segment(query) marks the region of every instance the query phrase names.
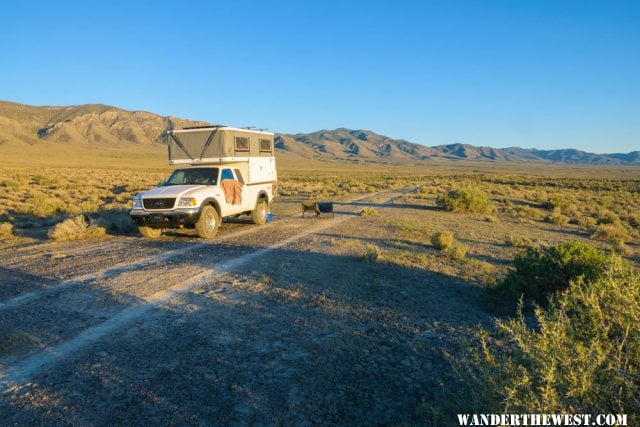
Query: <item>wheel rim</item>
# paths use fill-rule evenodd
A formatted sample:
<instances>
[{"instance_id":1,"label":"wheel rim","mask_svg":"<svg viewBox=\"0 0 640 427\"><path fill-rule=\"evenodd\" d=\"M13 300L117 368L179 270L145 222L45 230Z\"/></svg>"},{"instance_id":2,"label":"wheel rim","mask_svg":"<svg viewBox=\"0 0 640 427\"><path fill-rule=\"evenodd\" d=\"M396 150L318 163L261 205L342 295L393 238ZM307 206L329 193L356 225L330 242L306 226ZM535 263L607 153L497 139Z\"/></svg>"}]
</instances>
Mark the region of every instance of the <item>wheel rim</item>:
<instances>
[{"instance_id":1,"label":"wheel rim","mask_svg":"<svg viewBox=\"0 0 640 427\"><path fill-rule=\"evenodd\" d=\"M265 205L263 203L261 206L260 212L260 216L262 220L266 219L267 214L267 210Z\"/></svg>"},{"instance_id":2,"label":"wheel rim","mask_svg":"<svg viewBox=\"0 0 640 427\"><path fill-rule=\"evenodd\" d=\"M208 231L213 231L215 228L216 224L216 220L214 215L212 214L210 214L206 219L206 227Z\"/></svg>"}]
</instances>

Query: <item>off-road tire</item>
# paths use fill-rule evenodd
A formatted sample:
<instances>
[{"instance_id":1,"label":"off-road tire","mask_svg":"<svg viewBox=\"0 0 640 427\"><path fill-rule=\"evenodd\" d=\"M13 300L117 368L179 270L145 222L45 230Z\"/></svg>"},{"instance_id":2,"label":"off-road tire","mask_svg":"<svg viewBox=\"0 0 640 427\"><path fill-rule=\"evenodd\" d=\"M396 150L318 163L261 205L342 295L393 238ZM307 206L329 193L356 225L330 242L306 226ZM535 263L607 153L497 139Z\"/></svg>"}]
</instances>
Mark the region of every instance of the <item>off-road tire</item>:
<instances>
[{"instance_id":1,"label":"off-road tire","mask_svg":"<svg viewBox=\"0 0 640 427\"><path fill-rule=\"evenodd\" d=\"M255 224L262 225L267 222L268 206L268 202L264 199L260 199L256 204L255 209L251 212L252 222Z\"/></svg>"},{"instance_id":2,"label":"off-road tire","mask_svg":"<svg viewBox=\"0 0 640 427\"><path fill-rule=\"evenodd\" d=\"M162 233L162 229L145 226L139 226L138 229L140 233L143 237L151 239L155 239L160 237Z\"/></svg>"},{"instance_id":3,"label":"off-road tire","mask_svg":"<svg viewBox=\"0 0 640 427\"><path fill-rule=\"evenodd\" d=\"M214 207L207 205L202 208L199 218L195 225L196 231L200 238L209 239L215 237L218 231L221 221L220 217L218 213Z\"/></svg>"}]
</instances>

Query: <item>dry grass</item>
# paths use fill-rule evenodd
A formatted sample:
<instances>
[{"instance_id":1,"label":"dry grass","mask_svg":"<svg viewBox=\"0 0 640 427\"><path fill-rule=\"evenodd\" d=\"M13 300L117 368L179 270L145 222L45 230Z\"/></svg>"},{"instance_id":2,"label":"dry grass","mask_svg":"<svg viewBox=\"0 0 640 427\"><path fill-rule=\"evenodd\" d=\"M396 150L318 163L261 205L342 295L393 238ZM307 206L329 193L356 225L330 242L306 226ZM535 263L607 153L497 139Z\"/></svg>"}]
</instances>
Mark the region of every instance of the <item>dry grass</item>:
<instances>
[{"instance_id":1,"label":"dry grass","mask_svg":"<svg viewBox=\"0 0 640 427\"><path fill-rule=\"evenodd\" d=\"M618 239L613 239L612 243L612 247L613 251L623 256L631 257L635 255L635 251L631 247L627 245L623 239L617 238Z\"/></svg>"},{"instance_id":2,"label":"dry grass","mask_svg":"<svg viewBox=\"0 0 640 427\"><path fill-rule=\"evenodd\" d=\"M640 181L631 174L626 178L611 179L604 176L615 176L615 170L593 169L578 178L579 171L568 168L565 172L572 176L550 178L531 176L536 171L518 168L519 175L510 174L503 164L501 173L462 173L448 165L435 165L430 174L424 174L424 168L387 165L354 166L350 165L289 164L279 165L279 190L281 198L291 200L324 199L340 201L363 194L391 189L417 187L416 191L396 201L400 204L434 206L443 201L443 195L456 202L452 209L460 211L482 211L488 208L492 213L480 218L494 227L487 232L505 243L504 232L507 228L514 237L525 239L520 243L513 241L516 247L537 236L533 229L549 230L542 221L583 236L609 243L621 239L632 249L640 237L640 216ZM143 168L50 168L0 168L0 222L10 222L16 236L46 236L48 230L63 217L81 214L89 216L109 234L126 234L136 231L126 215L133 196L137 193L153 187L171 172L163 161L151 159ZM362 209L363 217L379 214L378 206ZM433 228L422 238L427 241L437 229ZM472 221L465 215L458 215L456 221ZM633 251L620 247L621 252L633 257ZM484 165L474 165L475 170L483 170ZM476 246L471 242L470 249L475 252Z\"/></svg>"},{"instance_id":3,"label":"dry grass","mask_svg":"<svg viewBox=\"0 0 640 427\"><path fill-rule=\"evenodd\" d=\"M416 192L406 197L407 202L436 201L438 194L442 200L454 200L451 210L470 211L496 210L486 219L497 225L505 216L537 221L548 215L551 223L563 226L578 226L583 229L592 228L599 224L618 223L629 229L632 238L638 238L640 219L637 213L640 209L638 176L627 172L627 178L607 178L617 175L618 169L594 168L584 171L579 168L546 166L539 171L541 175L557 175L563 172L564 177L536 177L537 166L531 165L521 166L473 164L473 169L484 173L460 173L464 168L445 163L430 165L430 174L424 174L424 167L413 166L375 165L324 164L307 161L292 163L285 160L279 163L279 192L282 197L289 198L341 199L353 195L409 186L420 186ZM138 167L118 158L115 152L105 153L105 158L90 159L88 153L82 154L83 168L59 167L5 167L0 170L0 220L9 215L16 216L15 228L46 226L49 219L60 215L91 214L99 216L108 211L128 209L131 199L136 193L153 187L168 176L171 170L165 163L163 150L152 156L140 156ZM56 162L68 164L65 157Z\"/></svg>"},{"instance_id":4,"label":"dry grass","mask_svg":"<svg viewBox=\"0 0 640 427\"><path fill-rule=\"evenodd\" d=\"M96 219L111 234L124 234L132 229L126 214L130 206L131 200L135 194L155 186L168 172L115 169L114 170L61 168L9 169L0 169L0 222L10 217L16 234L38 237L46 236L47 230L64 216L86 215Z\"/></svg>"},{"instance_id":5,"label":"dry grass","mask_svg":"<svg viewBox=\"0 0 640 427\"><path fill-rule=\"evenodd\" d=\"M627 231L623 226L618 223L604 223L597 226L593 232L593 236L600 239L611 240L620 240L624 242L630 240L630 237Z\"/></svg>"}]
</instances>

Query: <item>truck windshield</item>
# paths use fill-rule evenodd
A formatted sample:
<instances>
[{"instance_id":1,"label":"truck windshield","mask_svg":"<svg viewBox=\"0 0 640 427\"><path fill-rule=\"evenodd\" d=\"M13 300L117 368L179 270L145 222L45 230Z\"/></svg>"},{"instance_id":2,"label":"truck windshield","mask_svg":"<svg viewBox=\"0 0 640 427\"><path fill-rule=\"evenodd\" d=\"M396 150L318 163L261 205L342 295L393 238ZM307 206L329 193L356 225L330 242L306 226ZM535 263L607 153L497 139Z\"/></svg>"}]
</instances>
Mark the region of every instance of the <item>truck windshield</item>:
<instances>
[{"instance_id":1,"label":"truck windshield","mask_svg":"<svg viewBox=\"0 0 640 427\"><path fill-rule=\"evenodd\" d=\"M191 168L189 169L179 169L175 170L166 182L165 185L192 185L196 184L207 185L216 185L218 173L218 168Z\"/></svg>"}]
</instances>

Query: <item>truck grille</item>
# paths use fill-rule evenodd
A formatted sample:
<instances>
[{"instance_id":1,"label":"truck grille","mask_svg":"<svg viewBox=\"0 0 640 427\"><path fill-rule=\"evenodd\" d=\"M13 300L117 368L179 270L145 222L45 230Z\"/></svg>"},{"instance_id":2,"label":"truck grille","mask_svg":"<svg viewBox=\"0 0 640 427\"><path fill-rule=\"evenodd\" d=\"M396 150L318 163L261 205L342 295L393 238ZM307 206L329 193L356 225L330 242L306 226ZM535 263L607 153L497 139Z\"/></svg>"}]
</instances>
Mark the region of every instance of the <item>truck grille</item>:
<instances>
[{"instance_id":1,"label":"truck grille","mask_svg":"<svg viewBox=\"0 0 640 427\"><path fill-rule=\"evenodd\" d=\"M152 210L173 209L175 202L176 198L152 198L148 199L143 199L143 205L145 209Z\"/></svg>"}]
</instances>

